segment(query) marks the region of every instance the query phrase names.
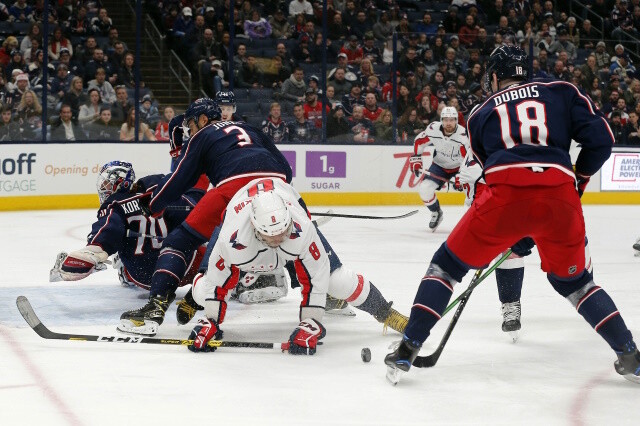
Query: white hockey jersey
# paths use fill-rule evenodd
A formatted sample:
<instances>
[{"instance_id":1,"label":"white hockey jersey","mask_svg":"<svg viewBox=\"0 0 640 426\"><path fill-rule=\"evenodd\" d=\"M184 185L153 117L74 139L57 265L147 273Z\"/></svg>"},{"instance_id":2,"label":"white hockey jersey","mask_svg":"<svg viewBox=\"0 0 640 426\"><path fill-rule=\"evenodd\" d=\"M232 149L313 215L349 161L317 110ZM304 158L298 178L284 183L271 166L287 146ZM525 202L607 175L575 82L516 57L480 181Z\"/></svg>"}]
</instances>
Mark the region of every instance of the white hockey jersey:
<instances>
[{"instance_id":1,"label":"white hockey jersey","mask_svg":"<svg viewBox=\"0 0 640 426\"><path fill-rule=\"evenodd\" d=\"M483 169L474 157L470 149L466 154L458 172L457 178L463 186L463 188L465 195L465 200L464 205L469 208L475 199L476 184L484 184L483 178L481 178Z\"/></svg>"},{"instance_id":2,"label":"white hockey jersey","mask_svg":"<svg viewBox=\"0 0 640 426\"><path fill-rule=\"evenodd\" d=\"M219 236L209 259L209 267L204 279L208 299L215 299L217 290L222 287L227 291L236 285L241 271L253 273L271 273L282 268L287 260L294 261L296 272L302 287L301 319L310 318L321 320L323 316L330 276L330 265L328 256L313 224L306 211L299 203L300 195L294 188L279 179L260 178L252 181L237 192L228 204ZM273 190L283 198L290 211L293 223L290 237L276 249L270 248L257 239L253 226L250 221L250 210L251 197L262 191Z\"/></svg>"},{"instance_id":3,"label":"white hockey jersey","mask_svg":"<svg viewBox=\"0 0 640 426\"><path fill-rule=\"evenodd\" d=\"M456 169L460 167L467 152L470 151L468 137L466 129L462 125L457 125L453 134L447 137L443 134L441 122L436 121L429 124L426 129L416 136L414 143L414 154L419 155L428 152L432 157L435 164L447 170ZM425 161L426 153L423 157L423 162L425 170L429 167L431 161Z\"/></svg>"}]
</instances>

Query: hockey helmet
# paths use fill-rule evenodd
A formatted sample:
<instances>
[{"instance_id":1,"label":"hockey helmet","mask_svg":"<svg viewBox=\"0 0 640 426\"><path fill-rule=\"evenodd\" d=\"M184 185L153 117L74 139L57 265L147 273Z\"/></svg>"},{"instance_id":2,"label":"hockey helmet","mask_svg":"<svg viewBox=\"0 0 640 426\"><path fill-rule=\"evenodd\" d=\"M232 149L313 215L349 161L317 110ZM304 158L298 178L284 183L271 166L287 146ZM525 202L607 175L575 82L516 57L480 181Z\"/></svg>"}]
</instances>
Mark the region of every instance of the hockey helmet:
<instances>
[{"instance_id":1,"label":"hockey helmet","mask_svg":"<svg viewBox=\"0 0 640 426\"><path fill-rule=\"evenodd\" d=\"M512 45L501 45L494 49L489 58L483 80L483 88L488 94L493 92L491 87L492 77L495 74L499 83L503 79L528 80L528 57L525 51L520 47Z\"/></svg>"},{"instance_id":2,"label":"hockey helmet","mask_svg":"<svg viewBox=\"0 0 640 426\"><path fill-rule=\"evenodd\" d=\"M184 120L184 114L180 114L171 119L168 125L169 140L170 148L170 153L171 157L175 158L180 155L182 145L189 137L189 128L183 126Z\"/></svg>"},{"instance_id":3,"label":"hockey helmet","mask_svg":"<svg viewBox=\"0 0 640 426\"><path fill-rule=\"evenodd\" d=\"M261 192L254 196L251 203L250 220L256 231L256 237L270 247L275 248L284 241L291 229L292 221L290 212L282 197L271 190L266 192ZM278 238L269 238L271 237L280 237Z\"/></svg>"},{"instance_id":4,"label":"hockey helmet","mask_svg":"<svg viewBox=\"0 0 640 426\"><path fill-rule=\"evenodd\" d=\"M458 121L458 113L455 107L449 106L445 106L442 110L440 115L441 119L448 118L453 118Z\"/></svg>"},{"instance_id":5,"label":"hockey helmet","mask_svg":"<svg viewBox=\"0 0 640 426\"><path fill-rule=\"evenodd\" d=\"M236 105L235 94L231 91L219 91L215 96L215 101L221 106L233 106L233 113L237 112L236 111Z\"/></svg>"},{"instance_id":6,"label":"hockey helmet","mask_svg":"<svg viewBox=\"0 0 640 426\"><path fill-rule=\"evenodd\" d=\"M111 194L118 192L129 192L135 180L135 174L132 166L129 162L111 161L101 167L97 181L97 189L101 205Z\"/></svg>"},{"instance_id":7,"label":"hockey helmet","mask_svg":"<svg viewBox=\"0 0 640 426\"><path fill-rule=\"evenodd\" d=\"M188 127L189 121L198 119L201 115L205 115L210 120L220 120L221 116L221 111L217 102L209 98L200 98L193 102L187 109L184 114L183 126Z\"/></svg>"}]
</instances>

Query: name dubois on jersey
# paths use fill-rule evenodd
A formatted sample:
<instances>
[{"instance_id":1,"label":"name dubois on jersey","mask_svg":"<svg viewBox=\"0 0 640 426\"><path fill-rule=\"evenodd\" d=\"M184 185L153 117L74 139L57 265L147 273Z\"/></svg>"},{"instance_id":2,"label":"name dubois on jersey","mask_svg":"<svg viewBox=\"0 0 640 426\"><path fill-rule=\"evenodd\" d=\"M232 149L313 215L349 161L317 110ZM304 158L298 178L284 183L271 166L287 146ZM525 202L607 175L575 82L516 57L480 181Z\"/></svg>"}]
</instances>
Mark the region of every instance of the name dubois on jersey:
<instances>
[{"instance_id":1,"label":"name dubois on jersey","mask_svg":"<svg viewBox=\"0 0 640 426\"><path fill-rule=\"evenodd\" d=\"M536 85L521 87L508 90L500 94L493 98L496 106L498 106L503 103L515 100L530 98L535 98L540 96Z\"/></svg>"}]
</instances>

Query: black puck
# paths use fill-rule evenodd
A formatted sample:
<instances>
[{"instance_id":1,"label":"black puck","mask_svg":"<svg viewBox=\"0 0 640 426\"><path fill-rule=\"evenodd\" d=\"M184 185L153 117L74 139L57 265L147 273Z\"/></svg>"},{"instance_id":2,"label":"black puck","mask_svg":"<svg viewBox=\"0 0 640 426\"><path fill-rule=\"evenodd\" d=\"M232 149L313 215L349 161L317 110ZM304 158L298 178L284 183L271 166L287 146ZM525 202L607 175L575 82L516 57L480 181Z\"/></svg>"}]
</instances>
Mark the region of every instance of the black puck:
<instances>
[{"instance_id":1,"label":"black puck","mask_svg":"<svg viewBox=\"0 0 640 426\"><path fill-rule=\"evenodd\" d=\"M367 363L371 361L371 353L370 349L365 347L366 348L362 348L361 353L361 357L363 362Z\"/></svg>"}]
</instances>

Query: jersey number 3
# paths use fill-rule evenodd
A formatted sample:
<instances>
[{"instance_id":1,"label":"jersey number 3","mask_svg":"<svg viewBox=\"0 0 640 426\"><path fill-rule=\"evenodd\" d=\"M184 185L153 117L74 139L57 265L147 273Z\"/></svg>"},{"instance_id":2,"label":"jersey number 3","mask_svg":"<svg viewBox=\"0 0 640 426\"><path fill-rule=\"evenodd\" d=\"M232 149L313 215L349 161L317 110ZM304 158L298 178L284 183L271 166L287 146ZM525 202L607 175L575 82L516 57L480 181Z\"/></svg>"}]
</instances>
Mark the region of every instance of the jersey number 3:
<instances>
[{"instance_id":1,"label":"jersey number 3","mask_svg":"<svg viewBox=\"0 0 640 426\"><path fill-rule=\"evenodd\" d=\"M252 143L251 139L248 133L243 129L241 127L232 125L232 126L225 127L221 130L228 134L234 131L240 132L237 136L238 142L238 146L242 147L247 145L251 145Z\"/></svg>"},{"instance_id":2,"label":"jersey number 3","mask_svg":"<svg viewBox=\"0 0 640 426\"><path fill-rule=\"evenodd\" d=\"M507 104L503 103L495 108L499 117L503 143L507 149L511 148L518 144L542 145L547 146L548 129L547 124L546 112L544 104L538 101L528 100L515 105L516 116L519 123L519 127L517 135L512 133L511 120ZM531 130L536 129L535 136Z\"/></svg>"}]
</instances>

